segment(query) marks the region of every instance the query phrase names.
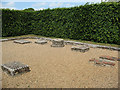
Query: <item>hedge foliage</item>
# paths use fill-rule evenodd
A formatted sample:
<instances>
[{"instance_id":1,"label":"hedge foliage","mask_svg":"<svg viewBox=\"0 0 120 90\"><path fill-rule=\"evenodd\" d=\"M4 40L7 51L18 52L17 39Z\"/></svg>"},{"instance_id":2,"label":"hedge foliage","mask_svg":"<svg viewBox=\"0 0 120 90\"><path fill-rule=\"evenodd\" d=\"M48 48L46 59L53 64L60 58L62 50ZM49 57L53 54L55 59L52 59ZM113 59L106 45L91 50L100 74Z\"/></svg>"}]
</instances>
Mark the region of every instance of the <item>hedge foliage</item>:
<instances>
[{"instance_id":1,"label":"hedge foliage","mask_svg":"<svg viewBox=\"0 0 120 90\"><path fill-rule=\"evenodd\" d=\"M120 7L120 3L113 2L115 3L109 3L93 4L89 4L91 5L85 4L84 6L80 6L69 8L64 8L48 9L40 11L25 11L15 10L3 9L2 12L2 35L3 37L10 36L14 36L26 34L33 34L51 37L67 38L71 39L80 40L85 40L99 42L103 43L107 43L120 44L120 39L119 35L120 31L119 27L120 25L120 13L119 11Z\"/></svg>"}]
</instances>

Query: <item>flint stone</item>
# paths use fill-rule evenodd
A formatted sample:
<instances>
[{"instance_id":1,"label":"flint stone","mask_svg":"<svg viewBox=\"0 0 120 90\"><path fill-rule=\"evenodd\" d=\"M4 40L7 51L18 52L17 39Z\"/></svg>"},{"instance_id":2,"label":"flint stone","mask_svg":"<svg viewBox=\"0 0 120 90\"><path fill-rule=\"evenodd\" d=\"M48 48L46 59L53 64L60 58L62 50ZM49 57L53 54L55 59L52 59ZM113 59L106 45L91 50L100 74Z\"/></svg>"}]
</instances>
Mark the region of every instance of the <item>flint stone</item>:
<instances>
[{"instance_id":1,"label":"flint stone","mask_svg":"<svg viewBox=\"0 0 120 90\"><path fill-rule=\"evenodd\" d=\"M45 40L38 40L34 42L38 44L44 44L48 42Z\"/></svg>"},{"instance_id":2,"label":"flint stone","mask_svg":"<svg viewBox=\"0 0 120 90\"><path fill-rule=\"evenodd\" d=\"M14 43L24 44L29 43L31 43L31 41L23 40L14 40Z\"/></svg>"},{"instance_id":3,"label":"flint stone","mask_svg":"<svg viewBox=\"0 0 120 90\"><path fill-rule=\"evenodd\" d=\"M2 70L7 72L9 74L13 76L19 73L27 72L30 71L29 66L21 63L17 61L12 61L14 62L11 62L1 65Z\"/></svg>"}]
</instances>

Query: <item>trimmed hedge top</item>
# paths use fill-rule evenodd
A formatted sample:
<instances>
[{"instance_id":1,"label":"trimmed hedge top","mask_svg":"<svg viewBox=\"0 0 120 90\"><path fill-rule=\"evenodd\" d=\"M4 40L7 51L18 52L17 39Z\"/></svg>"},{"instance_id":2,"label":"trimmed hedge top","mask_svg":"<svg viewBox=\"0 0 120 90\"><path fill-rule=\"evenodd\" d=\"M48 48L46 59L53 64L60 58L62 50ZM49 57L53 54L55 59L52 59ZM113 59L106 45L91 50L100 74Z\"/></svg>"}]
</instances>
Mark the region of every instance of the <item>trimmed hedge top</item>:
<instances>
[{"instance_id":1,"label":"trimmed hedge top","mask_svg":"<svg viewBox=\"0 0 120 90\"><path fill-rule=\"evenodd\" d=\"M120 7L120 3L112 2L114 3L106 3L86 5L77 7L68 8L64 8L48 9L40 11L22 11L16 10L2 9L2 35L3 37L10 36L15 36L29 34L33 34L51 37L64 38L66 38L78 40L85 40L98 42L103 43L108 43L119 44L120 46L120 28L119 30L120 22L120 12L118 11Z\"/></svg>"}]
</instances>

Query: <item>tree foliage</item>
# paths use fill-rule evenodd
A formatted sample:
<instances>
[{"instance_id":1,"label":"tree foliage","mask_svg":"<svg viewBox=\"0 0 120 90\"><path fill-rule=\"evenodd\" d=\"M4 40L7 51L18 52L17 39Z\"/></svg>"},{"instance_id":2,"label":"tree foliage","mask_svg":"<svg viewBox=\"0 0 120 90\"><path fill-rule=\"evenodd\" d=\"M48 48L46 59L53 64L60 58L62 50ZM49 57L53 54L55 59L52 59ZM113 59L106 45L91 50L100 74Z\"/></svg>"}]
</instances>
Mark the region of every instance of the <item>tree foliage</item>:
<instances>
[{"instance_id":1,"label":"tree foliage","mask_svg":"<svg viewBox=\"0 0 120 90\"><path fill-rule=\"evenodd\" d=\"M27 8L29 9L24 9L24 11L34 11L34 9L32 8Z\"/></svg>"}]
</instances>

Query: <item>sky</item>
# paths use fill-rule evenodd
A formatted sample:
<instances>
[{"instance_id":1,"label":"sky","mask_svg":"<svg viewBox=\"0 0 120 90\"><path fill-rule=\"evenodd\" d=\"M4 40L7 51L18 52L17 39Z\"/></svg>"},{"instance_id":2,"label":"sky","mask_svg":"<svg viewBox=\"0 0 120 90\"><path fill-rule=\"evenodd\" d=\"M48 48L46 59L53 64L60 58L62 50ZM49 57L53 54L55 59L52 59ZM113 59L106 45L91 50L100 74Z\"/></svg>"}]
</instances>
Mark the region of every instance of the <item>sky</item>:
<instances>
[{"instance_id":1,"label":"sky","mask_svg":"<svg viewBox=\"0 0 120 90\"><path fill-rule=\"evenodd\" d=\"M41 10L49 8L51 9L56 8L60 8L67 7L65 8L71 7L83 5L87 3L87 2L92 3L99 3L102 1L100 0L2 0L0 4L0 8L7 8L11 9L22 10L28 8L34 8L36 10Z\"/></svg>"}]
</instances>

